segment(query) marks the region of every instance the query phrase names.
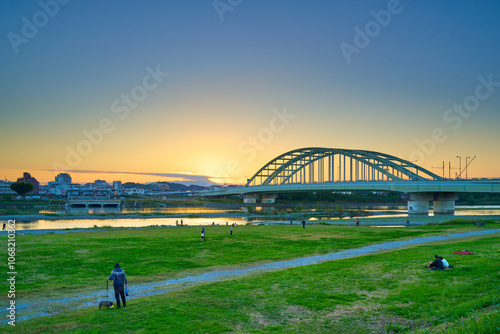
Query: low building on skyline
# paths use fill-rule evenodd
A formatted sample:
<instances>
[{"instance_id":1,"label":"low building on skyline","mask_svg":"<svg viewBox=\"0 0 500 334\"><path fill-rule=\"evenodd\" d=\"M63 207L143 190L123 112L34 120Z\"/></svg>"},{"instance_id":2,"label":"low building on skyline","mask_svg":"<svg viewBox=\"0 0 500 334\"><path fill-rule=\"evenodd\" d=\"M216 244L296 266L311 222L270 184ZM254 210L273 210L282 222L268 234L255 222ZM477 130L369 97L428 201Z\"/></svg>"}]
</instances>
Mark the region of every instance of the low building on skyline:
<instances>
[{"instance_id":1,"label":"low building on skyline","mask_svg":"<svg viewBox=\"0 0 500 334\"><path fill-rule=\"evenodd\" d=\"M17 193L10 189L10 185L13 184L9 181L6 181L0 180L0 195L14 195Z\"/></svg>"}]
</instances>

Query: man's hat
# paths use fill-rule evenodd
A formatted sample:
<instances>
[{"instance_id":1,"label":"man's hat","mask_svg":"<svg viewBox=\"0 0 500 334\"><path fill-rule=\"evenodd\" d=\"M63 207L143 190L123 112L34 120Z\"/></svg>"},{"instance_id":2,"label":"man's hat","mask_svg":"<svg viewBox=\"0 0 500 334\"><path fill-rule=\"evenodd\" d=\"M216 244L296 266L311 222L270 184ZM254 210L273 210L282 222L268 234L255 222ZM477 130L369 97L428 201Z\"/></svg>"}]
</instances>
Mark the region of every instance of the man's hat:
<instances>
[{"instance_id":1,"label":"man's hat","mask_svg":"<svg viewBox=\"0 0 500 334\"><path fill-rule=\"evenodd\" d=\"M116 267L114 268L120 267L120 266L117 262L114 267Z\"/></svg>"}]
</instances>

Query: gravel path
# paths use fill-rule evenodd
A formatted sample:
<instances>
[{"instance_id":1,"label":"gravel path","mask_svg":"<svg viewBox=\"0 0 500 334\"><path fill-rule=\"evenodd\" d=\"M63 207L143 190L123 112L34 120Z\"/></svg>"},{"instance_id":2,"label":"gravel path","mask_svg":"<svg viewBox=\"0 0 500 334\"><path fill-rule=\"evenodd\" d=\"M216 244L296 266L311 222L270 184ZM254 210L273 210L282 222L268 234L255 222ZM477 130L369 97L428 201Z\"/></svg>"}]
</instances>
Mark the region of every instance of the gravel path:
<instances>
[{"instance_id":1,"label":"gravel path","mask_svg":"<svg viewBox=\"0 0 500 334\"><path fill-rule=\"evenodd\" d=\"M130 290L131 295L127 299L134 299L154 295L162 294L177 290L183 289L194 284L234 279L251 273L284 269L301 266L316 264L320 262L344 259L369 254L379 251L393 249L411 245L447 240L466 237L500 233L500 229L495 229L438 236L422 237L409 240L387 242L329 254L312 256L283 261L279 261L240 269L212 271L198 275L175 279L170 279L152 283L147 283L135 285L131 283ZM26 300L19 298L16 303L17 321L59 313L67 310L91 307L97 307L98 302L106 298L103 278L103 287L97 292L60 299L41 298ZM6 318L7 309L0 311L1 318ZM113 289L110 285L110 300L114 301ZM6 319L0 323L7 323Z\"/></svg>"}]
</instances>

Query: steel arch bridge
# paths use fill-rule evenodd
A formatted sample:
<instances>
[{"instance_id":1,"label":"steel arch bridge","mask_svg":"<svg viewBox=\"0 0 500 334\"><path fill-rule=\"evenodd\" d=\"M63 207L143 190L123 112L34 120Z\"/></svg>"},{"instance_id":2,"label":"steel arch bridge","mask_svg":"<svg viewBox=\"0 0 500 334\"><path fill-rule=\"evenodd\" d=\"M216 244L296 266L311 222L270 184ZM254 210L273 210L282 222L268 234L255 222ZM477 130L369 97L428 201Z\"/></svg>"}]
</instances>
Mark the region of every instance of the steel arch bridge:
<instances>
[{"instance_id":1,"label":"steel arch bridge","mask_svg":"<svg viewBox=\"0 0 500 334\"><path fill-rule=\"evenodd\" d=\"M280 155L267 163L254 174L244 187L274 185L303 184L334 182L376 181L443 180L443 178L409 161L390 155L373 151L314 147L293 150Z\"/></svg>"}]
</instances>

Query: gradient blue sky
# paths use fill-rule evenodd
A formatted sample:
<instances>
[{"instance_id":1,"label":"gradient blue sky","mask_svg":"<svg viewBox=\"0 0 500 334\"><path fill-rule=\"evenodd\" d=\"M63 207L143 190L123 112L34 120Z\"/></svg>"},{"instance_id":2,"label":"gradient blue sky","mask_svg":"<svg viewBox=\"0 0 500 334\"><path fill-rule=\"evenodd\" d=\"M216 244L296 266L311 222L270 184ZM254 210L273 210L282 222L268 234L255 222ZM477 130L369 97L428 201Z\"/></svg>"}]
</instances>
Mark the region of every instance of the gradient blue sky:
<instances>
[{"instance_id":1,"label":"gradient blue sky","mask_svg":"<svg viewBox=\"0 0 500 334\"><path fill-rule=\"evenodd\" d=\"M13 180L26 170L43 182L54 180L54 161L69 168L76 182L90 181L100 177L109 181L120 179L125 181L188 180L199 182L220 177L241 183L275 156L296 148L314 146L375 150L413 160L427 169L450 161L458 168L458 157L478 156L469 168L469 177L499 177L500 109L500 85L466 118L444 121L445 111L475 95L480 76L500 83L500 1L488 1L392 1L282 1L244 0L220 18L211 0L175 1L72 1L59 6L57 13L30 38L15 51L9 38L13 33L22 37L23 17L32 23L34 15L43 10L38 1L0 1L1 58L0 105L0 177ZM374 18L371 13L386 9L392 4L400 10L380 32L348 63L339 45L344 42L354 46L355 26L362 30ZM142 84L148 66L169 73L124 120L111 107L112 102ZM111 119L113 129L78 162L68 166L68 147L75 149L86 138L81 131L97 128L102 119ZM276 108L295 116L252 154L250 140L270 126ZM447 139L432 140L431 132L440 128ZM55 0L41 1L52 5ZM417 143L428 143L423 149Z\"/></svg>"}]
</instances>

